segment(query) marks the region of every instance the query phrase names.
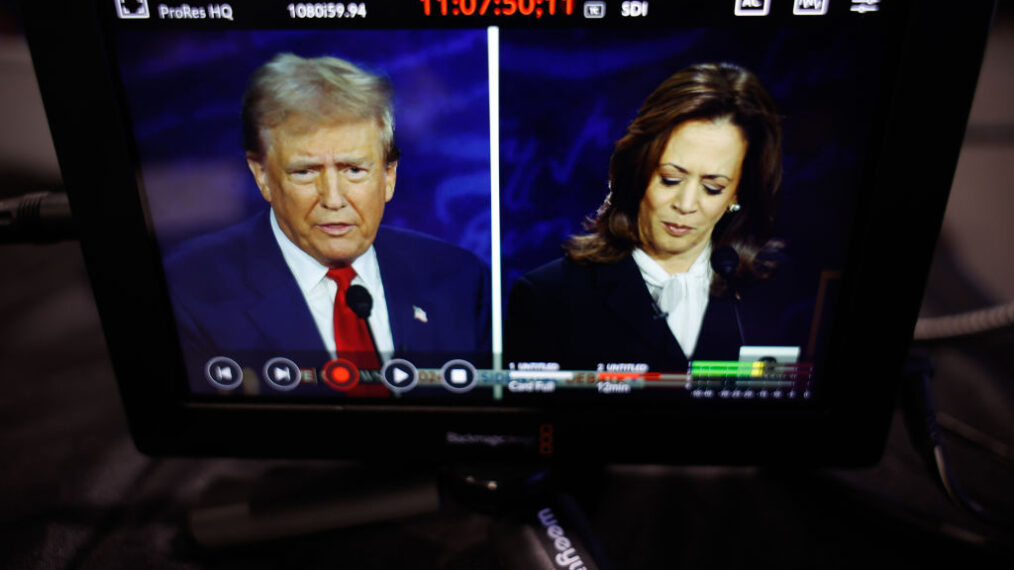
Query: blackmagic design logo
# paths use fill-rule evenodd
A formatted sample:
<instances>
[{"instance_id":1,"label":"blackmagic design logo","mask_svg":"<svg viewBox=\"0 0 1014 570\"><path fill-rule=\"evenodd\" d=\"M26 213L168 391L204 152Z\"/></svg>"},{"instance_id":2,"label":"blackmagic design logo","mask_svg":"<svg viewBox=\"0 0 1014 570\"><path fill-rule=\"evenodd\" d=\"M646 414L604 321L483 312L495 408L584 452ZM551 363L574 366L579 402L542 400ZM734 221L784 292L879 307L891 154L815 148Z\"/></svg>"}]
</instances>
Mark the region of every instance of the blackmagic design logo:
<instances>
[{"instance_id":1,"label":"blackmagic design logo","mask_svg":"<svg viewBox=\"0 0 1014 570\"><path fill-rule=\"evenodd\" d=\"M447 431L445 440L447 444L485 447L496 448L502 446L515 446L527 448L531 448L534 444L534 438L524 436L505 434L458 433L451 431Z\"/></svg>"}]
</instances>

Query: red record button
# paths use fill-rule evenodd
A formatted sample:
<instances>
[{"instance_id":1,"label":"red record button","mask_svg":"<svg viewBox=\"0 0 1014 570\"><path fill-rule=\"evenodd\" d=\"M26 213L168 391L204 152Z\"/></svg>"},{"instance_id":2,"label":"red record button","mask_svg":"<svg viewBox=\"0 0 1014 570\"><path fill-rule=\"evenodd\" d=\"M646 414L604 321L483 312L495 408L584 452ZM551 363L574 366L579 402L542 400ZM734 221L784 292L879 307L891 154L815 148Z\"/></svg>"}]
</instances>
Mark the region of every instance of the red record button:
<instances>
[{"instance_id":1,"label":"red record button","mask_svg":"<svg viewBox=\"0 0 1014 570\"><path fill-rule=\"evenodd\" d=\"M323 368L323 378L326 385L335 390L342 391L346 391L356 387L359 383L359 372L356 366L350 361L339 358L329 361Z\"/></svg>"}]
</instances>

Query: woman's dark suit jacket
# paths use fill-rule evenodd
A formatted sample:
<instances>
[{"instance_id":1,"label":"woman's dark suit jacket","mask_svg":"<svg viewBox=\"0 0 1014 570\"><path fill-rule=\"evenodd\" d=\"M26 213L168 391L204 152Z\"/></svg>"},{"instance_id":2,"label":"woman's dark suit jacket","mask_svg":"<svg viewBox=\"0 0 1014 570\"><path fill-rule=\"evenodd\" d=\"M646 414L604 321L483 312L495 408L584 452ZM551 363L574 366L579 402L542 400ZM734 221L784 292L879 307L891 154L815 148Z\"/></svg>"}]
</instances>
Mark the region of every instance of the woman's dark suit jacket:
<instances>
[{"instance_id":1,"label":"woman's dark suit jacket","mask_svg":"<svg viewBox=\"0 0 1014 570\"><path fill-rule=\"evenodd\" d=\"M683 372L688 370L688 361L669 328L664 314L658 310L632 257L628 256L617 263L580 265L566 258L559 259L530 272L515 283L510 295L505 330L505 355L508 362L558 362L563 369L594 370L599 362L647 363L652 371ZM801 327L810 311L809 302L794 306L789 302L792 286L776 276L741 288L739 307L746 345L805 345L806 327ZM712 296L709 301L693 360L738 360L741 343L732 299Z\"/></svg>"}]
</instances>

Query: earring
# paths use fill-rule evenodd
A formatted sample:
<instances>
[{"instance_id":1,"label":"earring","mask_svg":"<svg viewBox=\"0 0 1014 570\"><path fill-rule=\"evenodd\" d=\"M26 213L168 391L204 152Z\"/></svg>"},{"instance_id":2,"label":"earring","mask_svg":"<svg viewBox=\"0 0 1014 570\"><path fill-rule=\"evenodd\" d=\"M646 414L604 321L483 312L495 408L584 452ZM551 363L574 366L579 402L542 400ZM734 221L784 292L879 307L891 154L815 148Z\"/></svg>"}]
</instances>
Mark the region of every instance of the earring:
<instances>
[{"instance_id":1,"label":"earring","mask_svg":"<svg viewBox=\"0 0 1014 570\"><path fill-rule=\"evenodd\" d=\"M733 203L729 205L728 210L730 213L734 213L739 211L742 207L737 203Z\"/></svg>"}]
</instances>

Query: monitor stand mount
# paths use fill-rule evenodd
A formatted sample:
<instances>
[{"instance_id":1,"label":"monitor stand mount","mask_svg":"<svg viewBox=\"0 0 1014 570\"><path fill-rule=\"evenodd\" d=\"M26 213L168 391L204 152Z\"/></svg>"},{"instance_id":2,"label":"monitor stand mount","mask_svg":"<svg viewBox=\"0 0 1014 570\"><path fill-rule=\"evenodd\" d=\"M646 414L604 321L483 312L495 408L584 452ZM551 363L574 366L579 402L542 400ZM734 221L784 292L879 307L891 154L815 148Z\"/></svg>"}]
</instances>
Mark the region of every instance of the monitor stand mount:
<instances>
[{"instance_id":1,"label":"monitor stand mount","mask_svg":"<svg viewBox=\"0 0 1014 570\"><path fill-rule=\"evenodd\" d=\"M233 484L208 487L205 503L188 512L189 532L198 544L209 549L231 547L369 524L430 515L439 516L442 510L459 508L492 516L488 540L505 569L587 570L611 568L586 516L575 500L561 489L563 481L586 480L594 468L573 469L532 464L460 463L438 467L347 463L325 468L282 467L266 473L245 490Z\"/></svg>"}]
</instances>

